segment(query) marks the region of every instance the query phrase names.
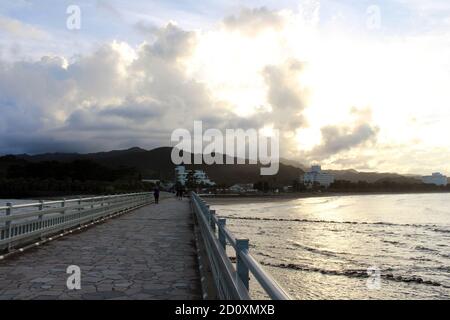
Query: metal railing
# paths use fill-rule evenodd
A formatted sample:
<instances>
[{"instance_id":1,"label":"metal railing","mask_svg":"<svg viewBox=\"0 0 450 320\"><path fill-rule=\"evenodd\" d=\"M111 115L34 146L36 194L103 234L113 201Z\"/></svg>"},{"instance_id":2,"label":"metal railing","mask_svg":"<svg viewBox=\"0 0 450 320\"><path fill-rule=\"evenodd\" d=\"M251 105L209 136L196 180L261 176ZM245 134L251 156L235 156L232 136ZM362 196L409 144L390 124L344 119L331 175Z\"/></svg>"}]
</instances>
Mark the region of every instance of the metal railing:
<instances>
[{"instance_id":1,"label":"metal railing","mask_svg":"<svg viewBox=\"0 0 450 320\"><path fill-rule=\"evenodd\" d=\"M290 300L290 297L282 288L261 266L253 257L249 252L249 239L237 239L226 227L226 219L216 217L215 210L211 210L204 200L195 193L191 192L191 205L197 219L215 284L220 299L233 300L250 300L249 287L249 274L251 273L270 298L276 300ZM236 251L236 269L226 252L227 243Z\"/></svg>"},{"instance_id":2,"label":"metal railing","mask_svg":"<svg viewBox=\"0 0 450 320\"><path fill-rule=\"evenodd\" d=\"M142 206L152 202L152 193L131 193L129 194L124 194L83 198L54 201L40 201L37 203L13 205L12 203L7 203L6 206L0 207L0 250L11 249L18 244L32 242L47 235L53 234L102 219L108 216L119 214Z\"/></svg>"}]
</instances>

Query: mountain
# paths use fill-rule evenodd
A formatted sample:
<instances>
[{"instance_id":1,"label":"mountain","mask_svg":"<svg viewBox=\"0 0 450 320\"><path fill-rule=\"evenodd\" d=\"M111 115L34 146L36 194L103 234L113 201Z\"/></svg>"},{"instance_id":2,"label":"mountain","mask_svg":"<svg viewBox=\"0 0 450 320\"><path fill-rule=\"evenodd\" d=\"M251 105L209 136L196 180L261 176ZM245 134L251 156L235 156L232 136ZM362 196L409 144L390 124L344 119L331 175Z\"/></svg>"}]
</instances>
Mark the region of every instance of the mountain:
<instances>
[{"instance_id":1,"label":"mountain","mask_svg":"<svg viewBox=\"0 0 450 320\"><path fill-rule=\"evenodd\" d=\"M420 183L420 176L414 175L402 175L394 173L367 172L360 172L351 168L346 170L323 170L324 172L332 174L335 176L335 180L342 180L349 181L355 183L362 181L370 183L380 182L384 181L388 181L402 183ZM310 168L298 161L282 158L281 157L280 162L284 164L299 168L304 171L308 171Z\"/></svg>"},{"instance_id":2,"label":"mountain","mask_svg":"<svg viewBox=\"0 0 450 320\"><path fill-rule=\"evenodd\" d=\"M393 183L406 184L422 184L422 182L421 180L414 177L400 176L396 177L388 177L380 179L375 182L380 183L384 183L382 182L390 183L395 182Z\"/></svg>"},{"instance_id":3,"label":"mountain","mask_svg":"<svg viewBox=\"0 0 450 320\"><path fill-rule=\"evenodd\" d=\"M76 160L91 160L108 167L114 168L127 167L136 168L141 174L143 178L156 179L173 180L175 166L171 160L172 147L162 147L153 149L148 151L140 148L135 147L127 150L115 150L107 152L91 153L87 154L69 153L49 153L37 155L21 155L15 156L20 159L32 162L50 161L69 162ZM260 181L267 181L274 185L285 185L290 184L304 172L301 169L280 163L278 175L272 176L261 176L260 171L261 165L240 164L218 165L217 164L209 165L204 164L198 165L187 165L187 169L200 169L205 171L210 178L212 180L219 184L231 185L237 183L252 183Z\"/></svg>"},{"instance_id":4,"label":"mountain","mask_svg":"<svg viewBox=\"0 0 450 320\"><path fill-rule=\"evenodd\" d=\"M305 171L309 170L308 166L307 166L303 164L299 161L284 158L280 158L280 163L291 166L297 168L301 169L301 170Z\"/></svg>"},{"instance_id":5,"label":"mountain","mask_svg":"<svg viewBox=\"0 0 450 320\"><path fill-rule=\"evenodd\" d=\"M19 158L33 162L49 161L66 162L70 162L76 160L91 160L105 166L114 168L123 167L128 167L135 168L141 173L144 178L173 179L174 166L170 160L171 148L167 147L157 148L149 151L135 147L124 150L116 150L105 152L83 154L73 153L50 153L35 155L20 155Z\"/></svg>"},{"instance_id":6,"label":"mountain","mask_svg":"<svg viewBox=\"0 0 450 320\"><path fill-rule=\"evenodd\" d=\"M344 180L352 182L364 181L369 183L373 183L382 180L387 180L401 182L405 182L415 183L417 179L414 177L407 177L399 174L393 173L366 172L359 172L355 170L324 170L324 171L332 174L335 176L335 180Z\"/></svg>"},{"instance_id":7,"label":"mountain","mask_svg":"<svg viewBox=\"0 0 450 320\"><path fill-rule=\"evenodd\" d=\"M35 155L31 155L25 154L17 155L16 157L32 162L51 161L68 162L81 159L107 159L118 156L140 153L147 152L146 150L138 147L134 147L129 149L123 150L114 150L106 152L90 153L86 154L74 153L47 153Z\"/></svg>"},{"instance_id":8,"label":"mountain","mask_svg":"<svg viewBox=\"0 0 450 320\"><path fill-rule=\"evenodd\" d=\"M14 156L22 161L39 162L46 161L69 162L76 160L92 160L102 165L112 168L134 168L141 173L143 178L154 179L173 180L175 166L171 160L172 147L163 147L147 150L135 147L129 149L85 154L73 153L50 153L35 155L25 154ZM203 169L211 179L220 184L230 185L236 183L253 183L259 181L267 181L274 185L285 185L290 184L308 169L299 161L280 158L279 173L274 176L260 176L261 165L252 165L248 164L242 165L235 164L231 165L187 165L187 169ZM386 181L394 181L404 183L420 183L420 176L409 176L392 173L364 172L351 169L347 170L323 170L334 175L336 180L344 180L352 182L364 181L370 183ZM5 171L6 164L11 162L11 158L1 157L6 159L0 162L0 173Z\"/></svg>"}]
</instances>

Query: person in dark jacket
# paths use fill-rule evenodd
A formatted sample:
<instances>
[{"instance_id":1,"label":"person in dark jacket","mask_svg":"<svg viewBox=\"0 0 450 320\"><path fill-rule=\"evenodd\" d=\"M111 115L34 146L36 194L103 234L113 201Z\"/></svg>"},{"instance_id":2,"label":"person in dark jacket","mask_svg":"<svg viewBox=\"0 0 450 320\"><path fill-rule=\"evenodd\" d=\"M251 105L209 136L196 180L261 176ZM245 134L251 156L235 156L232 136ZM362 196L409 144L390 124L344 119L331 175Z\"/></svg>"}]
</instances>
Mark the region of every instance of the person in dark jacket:
<instances>
[{"instance_id":1,"label":"person in dark jacket","mask_svg":"<svg viewBox=\"0 0 450 320\"><path fill-rule=\"evenodd\" d=\"M158 186L157 185L154 189L153 195L154 194L155 203L158 204L159 202L159 197L160 191Z\"/></svg>"}]
</instances>

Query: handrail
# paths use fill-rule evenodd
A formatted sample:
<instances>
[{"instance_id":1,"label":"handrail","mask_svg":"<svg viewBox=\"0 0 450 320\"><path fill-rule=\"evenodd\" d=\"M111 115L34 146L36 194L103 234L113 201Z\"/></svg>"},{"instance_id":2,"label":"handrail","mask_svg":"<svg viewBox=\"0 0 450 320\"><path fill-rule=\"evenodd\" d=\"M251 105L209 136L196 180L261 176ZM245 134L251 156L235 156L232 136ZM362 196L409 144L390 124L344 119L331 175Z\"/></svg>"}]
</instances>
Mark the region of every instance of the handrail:
<instances>
[{"instance_id":1,"label":"handrail","mask_svg":"<svg viewBox=\"0 0 450 320\"><path fill-rule=\"evenodd\" d=\"M47 201L34 203L31 203L12 205L11 208L17 208L15 209L22 208L33 207L43 205L49 205L60 204L64 202L67 203L71 203L79 201L88 201L105 199L105 200L113 198L129 196L144 195L149 193L142 192L140 193L136 193L118 194L102 196L74 198L71 199ZM1 206L0 210L4 210L10 208L9 206Z\"/></svg>"},{"instance_id":2,"label":"handrail","mask_svg":"<svg viewBox=\"0 0 450 320\"><path fill-rule=\"evenodd\" d=\"M14 205L8 202L6 206L0 207L0 250L10 250L16 245L20 243L31 242L42 238L47 235L59 233L60 231L69 229L103 219L107 217L123 213L147 204L152 202L152 193L136 193L118 194L112 195L70 199L69 200L43 201L36 203Z\"/></svg>"},{"instance_id":3,"label":"handrail","mask_svg":"<svg viewBox=\"0 0 450 320\"><path fill-rule=\"evenodd\" d=\"M216 286L222 290L220 290L222 298L226 298L236 300L251 300L247 289L237 275L232 264L225 251L217 241L214 234L208 231L208 224L205 215L200 214L196 217L200 222L201 229L205 246L207 249L210 260L210 264L216 279ZM193 202L194 212L199 213L203 211L199 203Z\"/></svg>"},{"instance_id":4,"label":"handrail","mask_svg":"<svg viewBox=\"0 0 450 320\"><path fill-rule=\"evenodd\" d=\"M214 210L210 210L206 202L192 191L191 196L192 206L198 221L205 245L206 251L211 267L215 284L218 290L219 297L222 299L250 299L249 288L249 273L251 273L271 299L278 300L290 300L291 298L275 280L269 275L249 252L248 239L237 239L226 226L226 219L222 219L217 217ZM236 253L236 268L232 267L231 271L228 268L232 265L231 261L226 254L226 245L229 243ZM224 269L228 270L224 274L219 271ZM221 257L227 257L225 262ZM221 264L227 265L225 269Z\"/></svg>"}]
</instances>

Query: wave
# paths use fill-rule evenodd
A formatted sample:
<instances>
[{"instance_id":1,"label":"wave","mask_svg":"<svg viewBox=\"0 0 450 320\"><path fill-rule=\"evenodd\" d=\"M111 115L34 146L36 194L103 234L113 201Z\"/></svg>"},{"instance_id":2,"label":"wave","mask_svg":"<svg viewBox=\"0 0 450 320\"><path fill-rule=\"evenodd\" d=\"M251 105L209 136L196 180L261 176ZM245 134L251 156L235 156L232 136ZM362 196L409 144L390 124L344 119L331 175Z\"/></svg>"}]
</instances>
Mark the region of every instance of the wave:
<instances>
[{"instance_id":1,"label":"wave","mask_svg":"<svg viewBox=\"0 0 450 320\"><path fill-rule=\"evenodd\" d=\"M327 275L344 276L352 278L369 278L367 270L359 269L337 270L330 270L324 269L308 266L290 263L284 264L286 263L274 263L266 262L262 261L261 264L267 266L285 269L297 270L301 271L310 272L316 272ZM409 276L395 275L391 273L380 274L381 278L386 280L398 282L420 284L439 287L447 287L442 284L436 281L429 280L425 280L418 276Z\"/></svg>"},{"instance_id":2,"label":"wave","mask_svg":"<svg viewBox=\"0 0 450 320\"><path fill-rule=\"evenodd\" d=\"M430 230L433 230L431 231L442 233L450 233L450 229L434 228Z\"/></svg>"},{"instance_id":3,"label":"wave","mask_svg":"<svg viewBox=\"0 0 450 320\"><path fill-rule=\"evenodd\" d=\"M419 257L411 257L411 260L419 261L424 262L433 262L434 260L428 258L423 256Z\"/></svg>"},{"instance_id":4,"label":"wave","mask_svg":"<svg viewBox=\"0 0 450 320\"><path fill-rule=\"evenodd\" d=\"M256 251L255 253L258 255L262 256L263 257L274 259L279 259L281 258L272 255L265 252ZM281 259L281 260L286 261L285 259Z\"/></svg>"},{"instance_id":5,"label":"wave","mask_svg":"<svg viewBox=\"0 0 450 320\"><path fill-rule=\"evenodd\" d=\"M235 220L241 220L264 221L287 222L317 223L339 224L360 225L373 225L390 226L413 227L420 227L433 228L432 231L446 232L450 232L450 230L442 229L437 229L438 226L434 225L424 224L403 224L384 222L368 222L346 221L324 220L306 219L294 218L290 219L286 218L277 218L255 217L248 217L226 216L220 216L223 218Z\"/></svg>"},{"instance_id":6,"label":"wave","mask_svg":"<svg viewBox=\"0 0 450 320\"><path fill-rule=\"evenodd\" d=\"M398 241L397 241L385 240L385 239L381 241L388 244L396 245L396 246L400 245L404 245L405 244Z\"/></svg>"},{"instance_id":7,"label":"wave","mask_svg":"<svg viewBox=\"0 0 450 320\"><path fill-rule=\"evenodd\" d=\"M317 248L311 247L304 245L301 244L293 240L288 240L289 243L298 248L300 248L306 251L326 256L337 257L340 255L345 255L345 253L339 253Z\"/></svg>"},{"instance_id":8,"label":"wave","mask_svg":"<svg viewBox=\"0 0 450 320\"><path fill-rule=\"evenodd\" d=\"M431 252L438 252L437 250L429 248L424 246L419 245L414 248L414 249L418 251Z\"/></svg>"},{"instance_id":9,"label":"wave","mask_svg":"<svg viewBox=\"0 0 450 320\"><path fill-rule=\"evenodd\" d=\"M445 271L445 272L450 274L450 266L438 266L440 267L436 267L433 269L440 271Z\"/></svg>"},{"instance_id":10,"label":"wave","mask_svg":"<svg viewBox=\"0 0 450 320\"><path fill-rule=\"evenodd\" d=\"M445 258L450 258L450 254L449 254L445 252L427 247L419 245L419 246L414 247L415 250L431 254L432 255L439 256ZM445 247L447 247L446 245Z\"/></svg>"}]
</instances>

